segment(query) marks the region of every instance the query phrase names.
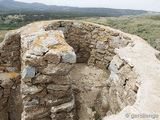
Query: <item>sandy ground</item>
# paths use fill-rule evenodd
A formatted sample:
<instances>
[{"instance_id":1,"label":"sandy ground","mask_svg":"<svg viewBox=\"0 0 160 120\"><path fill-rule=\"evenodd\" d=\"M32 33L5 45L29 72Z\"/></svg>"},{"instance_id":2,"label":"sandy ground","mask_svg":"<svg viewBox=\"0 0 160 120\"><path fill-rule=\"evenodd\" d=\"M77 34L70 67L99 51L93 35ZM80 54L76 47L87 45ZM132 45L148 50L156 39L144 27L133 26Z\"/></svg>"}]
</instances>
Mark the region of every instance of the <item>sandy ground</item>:
<instances>
[{"instance_id":1,"label":"sandy ground","mask_svg":"<svg viewBox=\"0 0 160 120\"><path fill-rule=\"evenodd\" d=\"M72 69L70 73L70 77L73 82L75 88L76 87L78 89L79 93L77 95L79 105L80 104L78 113L80 117L79 120L100 120L100 116L99 113L96 112L97 103L101 103L99 102L98 102L101 92L105 85L105 81L108 79L109 73L108 71L102 70L95 67L89 67L85 64L76 64L74 68ZM98 106L100 106L99 104Z\"/></svg>"}]
</instances>

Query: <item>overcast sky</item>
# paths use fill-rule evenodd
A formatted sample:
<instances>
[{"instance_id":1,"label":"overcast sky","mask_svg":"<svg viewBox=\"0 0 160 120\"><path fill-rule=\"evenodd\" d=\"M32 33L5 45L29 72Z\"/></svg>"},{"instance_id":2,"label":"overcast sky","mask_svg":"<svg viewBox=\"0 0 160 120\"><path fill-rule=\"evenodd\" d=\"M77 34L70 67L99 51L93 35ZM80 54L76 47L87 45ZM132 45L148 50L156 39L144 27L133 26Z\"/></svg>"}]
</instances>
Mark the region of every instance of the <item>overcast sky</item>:
<instances>
[{"instance_id":1,"label":"overcast sky","mask_svg":"<svg viewBox=\"0 0 160 120\"><path fill-rule=\"evenodd\" d=\"M55 5L68 6L85 7L100 7L113 8L130 9L134 9L147 10L156 11L160 11L160 0L16 0L14 1L29 2L27 3L37 2L46 4L51 5Z\"/></svg>"}]
</instances>

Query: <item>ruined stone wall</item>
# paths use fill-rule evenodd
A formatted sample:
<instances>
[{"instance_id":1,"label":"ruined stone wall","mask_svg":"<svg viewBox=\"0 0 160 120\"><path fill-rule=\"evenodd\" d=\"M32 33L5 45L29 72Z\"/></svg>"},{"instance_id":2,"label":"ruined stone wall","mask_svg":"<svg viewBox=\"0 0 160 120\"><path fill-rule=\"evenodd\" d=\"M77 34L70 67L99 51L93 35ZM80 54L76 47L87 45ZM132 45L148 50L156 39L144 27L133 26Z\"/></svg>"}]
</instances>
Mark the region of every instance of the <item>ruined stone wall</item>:
<instances>
[{"instance_id":1,"label":"ruined stone wall","mask_svg":"<svg viewBox=\"0 0 160 120\"><path fill-rule=\"evenodd\" d=\"M72 64L76 62L76 56L72 47L71 47L65 42L64 37L62 31L46 31L48 32L42 31L44 32L39 32L35 35L32 34L28 36L24 36L21 38L23 42L22 43L22 49L23 53L21 54L22 60L22 72L21 89L24 108L23 106L23 110L22 119L25 120L38 119L51 120L49 119L55 120L59 120L66 119L70 120L75 119L76 115L75 105L75 101L71 86L71 85L62 81L65 81L65 77L73 66ZM31 45L26 46L30 43Z\"/></svg>"},{"instance_id":2,"label":"ruined stone wall","mask_svg":"<svg viewBox=\"0 0 160 120\"><path fill-rule=\"evenodd\" d=\"M108 115L117 113L128 105L133 105L136 99L137 92L140 84L137 78L138 74L135 68L135 66L130 63L130 59L124 59L120 53L116 51L126 48L130 49L134 48L133 42L139 38L132 38L132 36L111 28L81 21L66 21L61 20L57 21L45 21L33 23L7 34L3 42L0 45L0 116L3 116L2 120L21 120L73 120L78 119L76 115L76 103L74 91L68 77L70 71L75 63L85 63L105 70L109 69L111 73L109 78L106 82L106 86L103 90L104 99L102 101ZM21 97L19 105L23 104L18 112L18 117L13 119L14 113L10 113L9 109L13 103L8 102L14 98L9 94L12 89L18 90L20 84L21 88ZM21 82L19 75L21 72ZM16 105L11 108L16 108ZM19 115L22 113L21 118Z\"/></svg>"},{"instance_id":3,"label":"ruined stone wall","mask_svg":"<svg viewBox=\"0 0 160 120\"><path fill-rule=\"evenodd\" d=\"M110 64L109 68L111 71L110 77L108 81L107 81L109 93L109 99L106 101L110 101L110 103L115 104L115 106L113 105L111 110L109 111L113 111L117 115L111 115L110 117L108 112L107 114L108 116L104 117L103 120L117 120L121 119L126 120L134 119L141 120L152 119L159 120L159 115L160 111L158 107L156 106L160 104L159 100L158 102L159 96L158 98L159 90L159 80L160 76L158 73L160 70L160 62L158 59L157 54L160 53L159 51L157 51L140 38L136 36L130 35L133 40L134 38L134 41L131 46L127 46L123 48L115 50L116 56L114 56ZM155 117L148 117L150 116L145 117L144 115L152 115ZM118 109L122 110L119 113L114 110ZM127 100L125 101L122 99L126 98ZM115 102L115 98L116 100L118 102Z\"/></svg>"},{"instance_id":4,"label":"ruined stone wall","mask_svg":"<svg viewBox=\"0 0 160 120\"><path fill-rule=\"evenodd\" d=\"M20 45L20 38L19 34L13 33L11 32L7 34L4 40L0 45L0 58L1 56L0 61L0 71L3 72L11 73L18 72L19 74L20 70L20 48L21 50Z\"/></svg>"},{"instance_id":5,"label":"ruined stone wall","mask_svg":"<svg viewBox=\"0 0 160 120\"><path fill-rule=\"evenodd\" d=\"M111 61L109 67L109 69L111 72L109 79L105 82L107 82L106 91L108 92L107 96L107 100L109 104L110 109L109 110L107 113L108 114L112 113L115 114L119 113L122 110L127 106L129 105L133 105L136 99L137 93L140 83L136 80L137 78L137 74L135 70L134 71L134 66L131 65L126 61L120 58L120 56L116 55L115 55Z\"/></svg>"},{"instance_id":6,"label":"ruined stone wall","mask_svg":"<svg viewBox=\"0 0 160 120\"><path fill-rule=\"evenodd\" d=\"M19 86L20 80L20 65L21 67L20 60L20 38L19 34L13 33L11 32L6 35L4 40L0 45L0 115L2 120L6 120L15 113L13 111L11 114L9 110L8 112L9 107L11 107L9 104L10 99L11 95L10 93L16 89L17 89L17 86ZM20 114L17 114L17 118L20 117Z\"/></svg>"},{"instance_id":7,"label":"ruined stone wall","mask_svg":"<svg viewBox=\"0 0 160 120\"><path fill-rule=\"evenodd\" d=\"M114 51L115 48L125 47L127 44L132 42L130 36L129 38L126 34L119 31L95 24L91 24L86 22L82 22L74 21L76 22L70 21L59 21L55 23L54 22L49 24L44 27L45 31L54 30L62 30L64 33L65 38L68 44L72 46L74 49L77 56L77 62L84 63L86 62L87 63L90 65L94 65L100 68L107 69L107 67L109 64L109 63L115 54Z\"/></svg>"},{"instance_id":8,"label":"ruined stone wall","mask_svg":"<svg viewBox=\"0 0 160 120\"><path fill-rule=\"evenodd\" d=\"M107 80L107 87L105 88L108 92L106 96L107 96L108 101L107 102L108 106L106 108L108 114L113 114L117 113L122 110L125 106L130 105L131 105L135 102L136 98L136 94L137 90L134 90L133 86L135 85L136 81L136 74L134 70L131 74L130 77L125 78L124 75L129 74L129 73L134 67L129 66L126 61L120 60L120 59L117 61L116 57L112 57L116 55L115 50L117 48L122 48L128 45L128 46L132 46L132 42L131 38L124 33L123 33L119 31L103 27L98 25L85 23L81 22L77 22L59 21L61 22L50 24L49 27L45 27L47 31L53 29L63 30L65 38L68 44L70 44L74 49L76 53L77 57L77 62L84 62L88 64L89 65L95 66L102 69L106 69L110 68L111 70L111 75L109 80ZM116 64L119 64L118 68L114 65L113 61L116 61ZM116 78L120 74L120 78ZM118 81L113 80L118 79Z\"/></svg>"}]
</instances>

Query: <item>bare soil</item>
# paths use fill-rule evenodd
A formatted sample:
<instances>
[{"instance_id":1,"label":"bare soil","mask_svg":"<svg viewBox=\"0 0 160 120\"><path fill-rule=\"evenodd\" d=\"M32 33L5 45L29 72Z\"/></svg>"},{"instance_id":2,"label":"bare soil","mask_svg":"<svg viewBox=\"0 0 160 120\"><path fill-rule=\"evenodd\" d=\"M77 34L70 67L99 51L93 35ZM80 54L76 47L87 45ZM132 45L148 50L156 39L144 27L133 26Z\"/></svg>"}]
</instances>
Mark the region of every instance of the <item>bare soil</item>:
<instances>
[{"instance_id":1,"label":"bare soil","mask_svg":"<svg viewBox=\"0 0 160 120\"><path fill-rule=\"evenodd\" d=\"M101 92L102 90L105 86L105 82L108 78L109 74L109 71L96 68L97 67L92 67L88 66L85 64L75 64L75 67L71 70L70 75L70 77L73 82L75 88L78 89L77 100L78 100L79 108L78 112L79 120L100 120L102 116L101 113L98 112L100 108L97 108L101 106L100 97L101 99Z\"/></svg>"}]
</instances>

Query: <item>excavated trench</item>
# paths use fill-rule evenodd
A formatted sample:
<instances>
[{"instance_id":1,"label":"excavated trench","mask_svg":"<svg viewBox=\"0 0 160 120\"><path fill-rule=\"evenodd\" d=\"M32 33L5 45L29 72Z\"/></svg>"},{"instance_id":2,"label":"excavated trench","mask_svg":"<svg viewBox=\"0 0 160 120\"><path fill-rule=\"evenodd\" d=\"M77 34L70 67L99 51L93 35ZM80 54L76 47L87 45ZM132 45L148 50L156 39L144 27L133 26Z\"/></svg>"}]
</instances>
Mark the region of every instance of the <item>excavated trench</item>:
<instances>
[{"instance_id":1,"label":"excavated trench","mask_svg":"<svg viewBox=\"0 0 160 120\"><path fill-rule=\"evenodd\" d=\"M1 45L0 50L1 54L0 59L1 74L0 83L3 95L0 94L0 116L2 116L2 120L70 120L101 120L103 117L118 113L128 105L133 105L136 99L136 95L140 84L136 80L137 76L133 66L116 54L115 50L128 46L132 47L132 40L125 33L106 27L90 23L75 21L51 21L49 22L39 22L28 25L16 31L13 31L7 35ZM52 41L52 37L59 42L56 47L54 46L49 46L50 49L43 52L44 48L40 47L41 43L46 44L45 40ZM10 75L7 81L12 84L5 83L4 75ZM63 53L62 56L57 56L59 51ZM76 55L76 63L74 60L74 51ZM1 55L5 52L10 54ZM5 89L8 92L6 97ZM16 36L20 36L20 41ZM67 57L63 60L63 55ZM68 49L69 53L64 51ZM59 46L64 47L62 50ZM19 73L21 73L21 81ZM53 50L52 53L48 50ZM4 102L5 98L8 101ZM1 86L3 82L5 85ZM36 53L33 52L37 49ZM19 70L20 66L22 70Z\"/></svg>"}]
</instances>

